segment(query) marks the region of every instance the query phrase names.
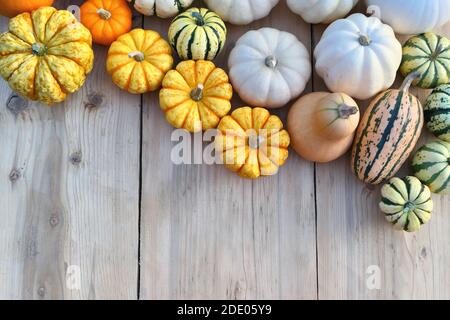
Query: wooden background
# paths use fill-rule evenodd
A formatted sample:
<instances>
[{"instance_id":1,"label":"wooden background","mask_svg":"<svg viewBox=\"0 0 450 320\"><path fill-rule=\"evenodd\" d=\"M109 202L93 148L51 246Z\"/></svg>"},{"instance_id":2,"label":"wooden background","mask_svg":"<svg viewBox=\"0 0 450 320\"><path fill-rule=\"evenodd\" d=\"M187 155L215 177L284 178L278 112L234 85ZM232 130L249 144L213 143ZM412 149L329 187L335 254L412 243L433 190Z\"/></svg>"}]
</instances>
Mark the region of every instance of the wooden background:
<instances>
[{"instance_id":1,"label":"wooden background","mask_svg":"<svg viewBox=\"0 0 450 320\"><path fill-rule=\"evenodd\" d=\"M84 87L64 103L51 108L24 100L14 95L3 80L0 85L0 299L358 299L450 299L450 198L434 197L436 207L431 223L415 234L396 233L378 210L379 189L360 184L350 171L348 156L330 164L322 165L306 162L292 152L288 161L277 176L251 181L242 180L220 166L196 165L173 165L170 160L172 128L166 123L158 104L157 93L134 96L115 88L105 70L106 48L95 47L95 68ZM287 9L285 1L281 1L268 17L244 27L229 26L228 44L216 63L225 68L227 57L236 40L248 30L269 26L294 33L312 52L325 27L308 25ZM156 30L166 36L170 21L156 18L143 18L136 14L134 25ZM379 271L380 281L378 290L366 285L372 270ZM323 82L315 75L305 92L325 90ZM56 6L64 9L74 1L57 1ZM7 19L0 18L0 31L7 31ZM284 120L289 107L276 111ZM439 32L450 37L450 25ZM234 108L244 104L238 99L234 98ZM426 131L423 142L430 138ZM409 173L407 165L402 174ZM357 10L365 10L362 3Z\"/></svg>"}]
</instances>

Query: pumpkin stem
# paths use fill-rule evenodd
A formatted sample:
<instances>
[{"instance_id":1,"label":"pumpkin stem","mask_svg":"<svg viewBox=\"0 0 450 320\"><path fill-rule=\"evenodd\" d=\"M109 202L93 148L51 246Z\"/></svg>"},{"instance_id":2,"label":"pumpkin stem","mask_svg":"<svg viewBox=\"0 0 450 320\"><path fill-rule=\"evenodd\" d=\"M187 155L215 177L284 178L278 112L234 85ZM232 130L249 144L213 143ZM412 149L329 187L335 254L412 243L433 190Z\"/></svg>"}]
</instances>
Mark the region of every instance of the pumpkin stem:
<instances>
[{"instance_id":1,"label":"pumpkin stem","mask_svg":"<svg viewBox=\"0 0 450 320\"><path fill-rule=\"evenodd\" d=\"M410 87L415 79L421 76L421 73L417 71L410 73L404 80L402 85L399 90L401 91L408 92L410 88Z\"/></svg>"},{"instance_id":2,"label":"pumpkin stem","mask_svg":"<svg viewBox=\"0 0 450 320\"><path fill-rule=\"evenodd\" d=\"M198 84L198 86L194 89L192 90L190 95L192 99L193 100L198 102L198 101L202 100L203 96L203 92L204 88L203 84Z\"/></svg>"},{"instance_id":3,"label":"pumpkin stem","mask_svg":"<svg viewBox=\"0 0 450 320\"><path fill-rule=\"evenodd\" d=\"M203 26L205 25L205 21L203 16L198 12L193 12L191 15L194 19L197 25L199 26Z\"/></svg>"},{"instance_id":4,"label":"pumpkin stem","mask_svg":"<svg viewBox=\"0 0 450 320\"><path fill-rule=\"evenodd\" d=\"M404 213L408 213L412 211L416 208L416 205L413 203L409 201L405 204L404 209Z\"/></svg>"},{"instance_id":5,"label":"pumpkin stem","mask_svg":"<svg viewBox=\"0 0 450 320\"><path fill-rule=\"evenodd\" d=\"M367 8L367 15L368 13L371 17L375 17L381 20L381 11L380 7L375 5L372 5Z\"/></svg>"},{"instance_id":6,"label":"pumpkin stem","mask_svg":"<svg viewBox=\"0 0 450 320\"><path fill-rule=\"evenodd\" d=\"M277 67L278 63L278 61L276 57L274 56L268 56L265 60L265 65L268 67L272 69L275 69Z\"/></svg>"},{"instance_id":7,"label":"pumpkin stem","mask_svg":"<svg viewBox=\"0 0 450 320\"><path fill-rule=\"evenodd\" d=\"M136 52L132 52L127 55L129 56L127 57L132 58L136 60L134 61L141 62L145 60L145 57L143 53L139 51L134 51Z\"/></svg>"},{"instance_id":8,"label":"pumpkin stem","mask_svg":"<svg viewBox=\"0 0 450 320\"><path fill-rule=\"evenodd\" d=\"M354 106L349 106L345 104L340 104L338 107L338 113L340 118L343 119L349 119L350 117L351 116L358 113L358 108Z\"/></svg>"},{"instance_id":9,"label":"pumpkin stem","mask_svg":"<svg viewBox=\"0 0 450 320\"><path fill-rule=\"evenodd\" d=\"M369 46L371 43L372 42L370 38L366 35L360 35L359 39L359 43L363 46Z\"/></svg>"},{"instance_id":10,"label":"pumpkin stem","mask_svg":"<svg viewBox=\"0 0 450 320\"><path fill-rule=\"evenodd\" d=\"M101 18L105 20L109 20L112 16L111 12L102 8L99 8L97 11L97 13Z\"/></svg>"},{"instance_id":11,"label":"pumpkin stem","mask_svg":"<svg viewBox=\"0 0 450 320\"><path fill-rule=\"evenodd\" d=\"M43 56L47 53L47 49L45 45L40 43L35 43L33 44L32 45L32 53L37 56Z\"/></svg>"},{"instance_id":12,"label":"pumpkin stem","mask_svg":"<svg viewBox=\"0 0 450 320\"><path fill-rule=\"evenodd\" d=\"M265 140L264 137L260 136L261 135L257 135L253 136L253 135L249 137L249 147L253 149L259 149L261 145L264 141Z\"/></svg>"},{"instance_id":13,"label":"pumpkin stem","mask_svg":"<svg viewBox=\"0 0 450 320\"><path fill-rule=\"evenodd\" d=\"M443 48L441 43L440 42L436 49L432 54L430 58L430 60L434 62L438 58L441 53Z\"/></svg>"}]
</instances>

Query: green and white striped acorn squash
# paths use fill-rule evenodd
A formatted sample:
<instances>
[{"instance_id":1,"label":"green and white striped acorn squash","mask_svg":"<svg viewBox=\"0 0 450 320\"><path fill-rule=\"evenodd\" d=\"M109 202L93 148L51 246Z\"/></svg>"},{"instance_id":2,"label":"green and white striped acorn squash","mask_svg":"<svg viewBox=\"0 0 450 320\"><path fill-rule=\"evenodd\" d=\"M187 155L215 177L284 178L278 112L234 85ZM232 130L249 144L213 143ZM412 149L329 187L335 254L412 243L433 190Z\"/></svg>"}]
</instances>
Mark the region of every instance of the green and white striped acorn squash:
<instances>
[{"instance_id":1,"label":"green and white striped acorn squash","mask_svg":"<svg viewBox=\"0 0 450 320\"><path fill-rule=\"evenodd\" d=\"M416 177L409 176L402 179L398 178L394 178L382 187L381 194L381 201L379 205L381 211L385 214L386 220L393 224L396 229L411 232L419 230L422 225L430 221L433 208L433 202L431 198L431 193L429 188L421 183Z\"/></svg>"},{"instance_id":2,"label":"green and white striped acorn squash","mask_svg":"<svg viewBox=\"0 0 450 320\"><path fill-rule=\"evenodd\" d=\"M436 88L430 95L427 99L424 109L425 118L426 124L428 128L434 135L440 139L445 141L450 142L450 84L445 84Z\"/></svg>"},{"instance_id":3,"label":"green and white striped acorn squash","mask_svg":"<svg viewBox=\"0 0 450 320\"><path fill-rule=\"evenodd\" d=\"M414 174L419 180L430 188L431 192L439 194L450 194L450 143L443 141L435 141L427 144L418 150L413 160L413 168Z\"/></svg>"},{"instance_id":4,"label":"green and white striped acorn squash","mask_svg":"<svg viewBox=\"0 0 450 320\"><path fill-rule=\"evenodd\" d=\"M450 83L450 40L444 37L429 32L412 37L408 40L403 47L403 56L400 71L404 77L413 72L419 72L421 75L413 83L415 86L426 89L433 89L442 84Z\"/></svg>"},{"instance_id":5,"label":"green and white striped acorn squash","mask_svg":"<svg viewBox=\"0 0 450 320\"><path fill-rule=\"evenodd\" d=\"M204 8L192 8L174 18L170 26L168 35L172 46L182 60L214 60L224 47L226 40L227 30L225 25L221 18L214 12Z\"/></svg>"},{"instance_id":6,"label":"green and white striped acorn squash","mask_svg":"<svg viewBox=\"0 0 450 320\"><path fill-rule=\"evenodd\" d=\"M399 90L392 89L380 94L372 102L366 111L358 128L353 147L351 165L353 171L359 179L366 183L379 184L395 175L411 154L420 136L423 126L423 110L420 102L416 97L409 93L410 84L418 74L414 73L408 76Z\"/></svg>"}]
</instances>

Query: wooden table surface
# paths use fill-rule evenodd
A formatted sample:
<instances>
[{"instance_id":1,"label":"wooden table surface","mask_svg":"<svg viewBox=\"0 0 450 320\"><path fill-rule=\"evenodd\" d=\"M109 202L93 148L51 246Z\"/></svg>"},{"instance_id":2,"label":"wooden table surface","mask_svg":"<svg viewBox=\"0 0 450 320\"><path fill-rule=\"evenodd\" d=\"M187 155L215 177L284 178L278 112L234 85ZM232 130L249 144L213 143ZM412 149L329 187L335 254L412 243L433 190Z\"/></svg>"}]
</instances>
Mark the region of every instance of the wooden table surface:
<instances>
[{"instance_id":1,"label":"wooden table surface","mask_svg":"<svg viewBox=\"0 0 450 320\"><path fill-rule=\"evenodd\" d=\"M174 165L170 160L172 128L166 123L158 102L158 94L131 95L116 88L105 70L106 48L95 46L95 67L85 86L64 103L51 108L24 100L14 95L3 80L0 85L0 298L65 299L395 299L450 298L450 198L434 196L435 212L431 222L415 235L394 231L378 209L379 187L370 187L358 182L351 172L348 155L331 164L319 165L305 161L293 152L277 176L251 181L240 179L221 166L199 165ZM230 26L227 46L216 63L225 69L228 55L239 37L248 30L269 26L294 33L312 52L326 26L307 24L288 10L285 1L281 0L269 17L246 26ZM135 25L159 31L166 37L170 21L156 18L143 18L136 14ZM305 92L326 90L323 83L315 74ZM56 6L64 9L74 1L57 1ZM7 19L0 18L0 31L7 31ZM289 106L275 112L285 120ZM450 24L438 32L450 36ZM245 105L235 97L233 107ZM432 137L425 131L421 144ZM410 171L407 164L401 174L405 175ZM427 93L414 91L423 99ZM365 10L362 3L355 11ZM368 102L360 102L363 110Z\"/></svg>"}]
</instances>

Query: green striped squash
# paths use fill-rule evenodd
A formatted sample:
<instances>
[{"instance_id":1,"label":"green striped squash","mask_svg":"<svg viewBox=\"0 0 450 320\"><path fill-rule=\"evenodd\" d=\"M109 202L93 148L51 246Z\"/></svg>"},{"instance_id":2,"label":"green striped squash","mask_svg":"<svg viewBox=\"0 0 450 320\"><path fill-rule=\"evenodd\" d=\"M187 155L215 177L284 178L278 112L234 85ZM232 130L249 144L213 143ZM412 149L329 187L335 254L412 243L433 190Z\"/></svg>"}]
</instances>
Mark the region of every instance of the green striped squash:
<instances>
[{"instance_id":1,"label":"green striped squash","mask_svg":"<svg viewBox=\"0 0 450 320\"><path fill-rule=\"evenodd\" d=\"M432 92L428 98L424 107L425 120L428 128L434 135L440 139L445 141L450 142L450 84L446 84L438 87Z\"/></svg>"},{"instance_id":2,"label":"green striped squash","mask_svg":"<svg viewBox=\"0 0 450 320\"><path fill-rule=\"evenodd\" d=\"M224 47L226 40L227 30L225 25L221 18L214 12L204 8L192 8L174 18L170 27L168 35L172 46L182 60L214 60Z\"/></svg>"},{"instance_id":3,"label":"green striped squash","mask_svg":"<svg viewBox=\"0 0 450 320\"><path fill-rule=\"evenodd\" d=\"M446 38L430 32L410 38L405 44L403 48L403 57L400 69L401 73L405 76L413 72L418 72L422 75L413 82L415 86L426 89L433 89L442 84L450 83L450 41Z\"/></svg>"},{"instance_id":4,"label":"green striped squash","mask_svg":"<svg viewBox=\"0 0 450 320\"><path fill-rule=\"evenodd\" d=\"M409 176L402 179L398 178L393 178L381 188L381 201L379 206L388 221L393 224L396 229L411 232L418 231L422 225L430 221L433 208L433 202L431 198L431 193L429 188L421 183L416 177Z\"/></svg>"},{"instance_id":5,"label":"green striped squash","mask_svg":"<svg viewBox=\"0 0 450 320\"><path fill-rule=\"evenodd\" d=\"M370 105L366 111L359 125L353 146L351 163L353 171L359 179L366 183L379 184L395 175L411 154L420 136L423 126L423 110L420 102L416 97L409 93L409 87L417 74L413 73L406 78L400 90L389 90L379 95Z\"/></svg>"},{"instance_id":6,"label":"green striped squash","mask_svg":"<svg viewBox=\"0 0 450 320\"><path fill-rule=\"evenodd\" d=\"M428 186L433 193L442 194L450 194L450 143L443 141L435 141L427 144L418 150L413 160L413 170L416 177L423 183Z\"/></svg>"}]
</instances>

